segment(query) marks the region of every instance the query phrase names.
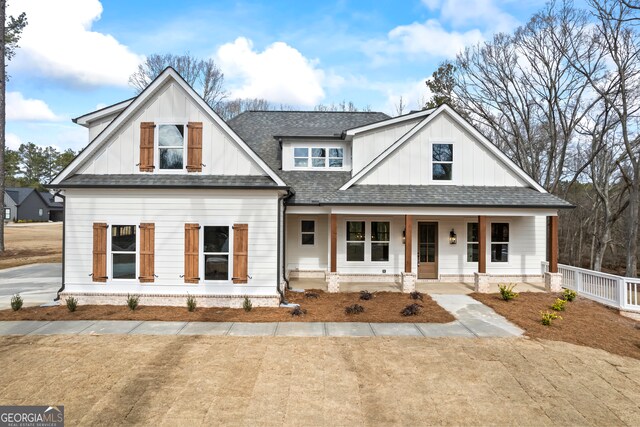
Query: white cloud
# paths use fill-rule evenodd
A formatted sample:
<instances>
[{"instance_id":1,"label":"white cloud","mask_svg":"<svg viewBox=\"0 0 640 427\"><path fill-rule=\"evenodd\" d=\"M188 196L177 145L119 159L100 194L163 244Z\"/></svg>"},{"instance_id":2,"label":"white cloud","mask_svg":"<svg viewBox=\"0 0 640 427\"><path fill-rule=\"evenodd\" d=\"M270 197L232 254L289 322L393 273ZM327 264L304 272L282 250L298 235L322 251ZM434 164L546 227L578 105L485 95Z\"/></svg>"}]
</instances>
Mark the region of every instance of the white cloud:
<instances>
[{"instance_id":1,"label":"white cloud","mask_svg":"<svg viewBox=\"0 0 640 427\"><path fill-rule=\"evenodd\" d=\"M465 32L449 31L445 30L437 20L427 20L424 24L414 23L407 25L397 27L390 31L388 35L392 50L400 51L412 54L417 54L422 53L430 55L449 58L453 57L466 46L482 41L483 37L481 30L473 29Z\"/></svg>"},{"instance_id":2,"label":"white cloud","mask_svg":"<svg viewBox=\"0 0 640 427\"><path fill-rule=\"evenodd\" d=\"M5 139L6 147L13 150L17 150L22 143L22 140L16 135L12 133L7 133Z\"/></svg>"},{"instance_id":3,"label":"white cloud","mask_svg":"<svg viewBox=\"0 0 640 427\"><path fill-rule=\"evenodd\" d=\"M97 86L109 85L126 86L129 75L135 71L138 65L145 58L132 52L112 36L91 30L92 24L99 19L103 9L99 0L22 0L9 2L8 14L15 16L22 12L27 12L28 24L22 35L16 57L11 63L11 67L15 67L22 72L35 71L45 76L84 85Z\"/></svg>"},{"instance_id":4,"label":"white cloud","mask_svg":"<svg viewBox=\"0 0 640 427\"><path fill-rule=\"evenodd\" d=\"M299 51L283 42L276 42L270 45L262 52L254 51L252 41L243 37L238 37L234 42L222 45L217 52L217 60L226 77L232 85L232 97L251 98L263 98L276 103L310 106L319 103L325 95L322 85L325 78L325 72L317 67L317 61L307 59ZM332 85L339 84L342 80L337 76L331 75L327 82Z\"/></svg>"},{"instance_id":5,"label":"white cloud","mask_svg":"<svg viewBox=\"0 0 640 427\"><path fill-rule=\"evenodd\" d=\"M62 119L55 115L44 101L37 99L27 99L19 92L7 92L6 97L6 119L9 121L56 121Z\"/></svg>"},{"instance_id":6,"label":"white cloud","mask_svg":"<svg viewBox=\"0 0 640 427\"><path fill-rule=\"evenodd\" d=\"M455 28L466 27L472 25L476 25L485 28L485 32L507 32L512 30L518 25L518 21L510 14L502 10L498 4L501 0L474 0L472 8L467 0L445 0L439 2L440 16L440 20L448 22ZM429 8L429 4L435 4L436 0L425 0L424 2Z\"/></svg>"}]
</instances>

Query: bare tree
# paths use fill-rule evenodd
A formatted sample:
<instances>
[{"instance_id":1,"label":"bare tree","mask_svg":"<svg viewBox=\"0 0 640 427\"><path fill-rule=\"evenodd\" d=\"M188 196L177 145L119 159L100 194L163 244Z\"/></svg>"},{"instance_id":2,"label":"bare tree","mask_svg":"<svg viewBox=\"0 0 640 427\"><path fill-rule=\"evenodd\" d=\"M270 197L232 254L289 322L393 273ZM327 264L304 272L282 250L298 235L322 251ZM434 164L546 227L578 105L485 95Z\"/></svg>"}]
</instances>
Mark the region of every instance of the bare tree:
<instances>
[{"instance_id":1,"label":"bare tree","mask_svg":"<svg viewBox=\"0 0 640 427\"><path fill-rule=\"evenodd\" d=\"M398 103L394 104L395 111L397 116L399 116L403 114L405 109L407 107L405 103L404 104L403 96L400 96Z\"/></svg>"},{"instance_id":2,"label":"bare tree","mask_svg":"<svg viewBox=\"0 0 640 427\"><path fill-rule=\"evenodd\" d=\"M129 77L129 83L136 89L138 93L145 89L164 69L170 66L176 70L192 87L198 91L202 97L215 110L228 95L224 89L224 75L220 69L212 59L201 59L193 56L187 52L183 55L165 54L152 54L148 56L144 63L140 64L137 71Z\"/></svg>"}]
</instances>

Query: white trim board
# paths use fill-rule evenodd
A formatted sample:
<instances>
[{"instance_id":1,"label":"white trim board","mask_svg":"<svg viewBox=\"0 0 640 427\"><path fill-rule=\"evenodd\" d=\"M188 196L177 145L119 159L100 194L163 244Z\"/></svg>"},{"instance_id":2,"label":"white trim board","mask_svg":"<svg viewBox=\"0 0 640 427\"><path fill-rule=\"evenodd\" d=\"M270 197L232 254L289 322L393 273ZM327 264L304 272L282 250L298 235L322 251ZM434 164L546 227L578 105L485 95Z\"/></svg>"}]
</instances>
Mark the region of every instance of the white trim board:
<instances>
[{"instance_id":1,"label":"white trim board","mask_svg":"<svg viewBox=\"0 0 640 427\"><path fill-rule=\"evenodd\" d=\"M473 126L447 105L443 104L390 146L355 175L338 190L346 190L363 178L385 159L405 143L419 131L441 114L446 113L475 138L498 159L502 162L518 176L526 182L533 188L542 193L547 193L547 191L520 168L503 153L491 142L480 133Z\"/></svg>"},{"instance_id":2,"label":"white trim board","mask_svg":"<svg viewBox=\"0 0 640 427\"><path fill-rule=\"evenodd\" d=\"M119 113L124 110L127 106L131 104L135 98L131 98L95 111L87 113L72 120L76 124L86 127L92 122L108 116L114 114Z\"/></svg>"},{"instance_id":3,"label":"white trim board","mask_svg":"<svg viewBox=\"0 0 640 427\"><path fill-rule=\"evenodd\" d=\"M280 186L287 186L274 171L236 134L186 82L173 68L168 67L142 92L82 151L76 157L71 163L52 180L50 185L54 186L79 169L100 147L106 140L116 134L117 130L126 123L130 116L171 79L177 83L210 117L212 121L219 125L244 152L272 179Z\"/></svg>"},{"instance_id":4,"label":"white trim board","mask_svg":"<svg viewBox=\"0 0 640 427\"><path fill-rule=\"evenodd\" d=\"M399 123L406 121L424 117L434 112L437 109L429 109L427 110L422 110L418 112L406 114L405 115L396 117L366 125L355 128L349 129L345 132L345 136L353 136L360 133L379 128Z\"/></svg>"}]
</instances>

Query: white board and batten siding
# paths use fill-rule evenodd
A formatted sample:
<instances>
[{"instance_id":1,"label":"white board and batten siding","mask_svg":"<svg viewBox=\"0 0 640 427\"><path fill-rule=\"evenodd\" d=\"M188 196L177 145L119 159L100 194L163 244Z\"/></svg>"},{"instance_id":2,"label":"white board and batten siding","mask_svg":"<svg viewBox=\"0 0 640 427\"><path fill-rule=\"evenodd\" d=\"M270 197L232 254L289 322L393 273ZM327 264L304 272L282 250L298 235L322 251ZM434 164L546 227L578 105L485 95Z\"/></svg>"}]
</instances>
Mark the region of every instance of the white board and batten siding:
<instances>
[{"instance_id":1,"label":"white board and batten siding","mask_svg":"<svg viewBox=\"0 0 640 427\"><path fill-rule=\"evenodd\" d=\"M278 196L275 191L197 190L147 190L143 192L132 190L101 190L98 198L93 190L67 189L66 210L65 274L66 292L92 292L180 294L242 295L273 295L276 291L277 255L274 249L277 233L277 214ZM250 278L247 284L234 284L230 282L205 282L201 280L199 284L185 284L180 275L184 274L185 223L196 223L202 226L248 224L248 274ZM155 282L140 284L137 280L123 281L108 280L104 283L94 283L89 275L92 270L92 225L101 222L111 225L138 225L142 223L155 223ZM232 272L233 242L231 235L229 272ZM199 264L202 278L202 263L202 254ZM137 259L139 270L139 253Z\"/></svg>"},{"instance_id":2,"label":"white board and batten siding","mask_svg":"<svg viewBox=\"0 0 640 427\"><path fill-rule=\"evenodd\" d=\"M187 124L189 122L203 122L203 162L202 175L266 175L262 170L226 133L222 128L211 120L208 114L175 82L171 81L163 87L124 124L110 140L106 141L96 154L80 169L78 173L91 174L135 174L140 173L137 165L140 160L140 122ZM153 156L158 157L157 149Z\"/></svg>"},{"instance_id":3,"label":"white board and batten siding","mask_svg":"<svg viewBox=\"0 0 640 427\"><path fill-rule=\"evenodd\" d=\"M410 120L381 128L360 133L355 135L352 141L353 161L353 176L357 173L401 137L419 123L422 119L418 119Z\"/></svg>"},{"instance_id":4,"label":"white board and batten siding","mask_svg":"<svg viewBox=\"0 0 640 427\"><path fill-rule=\"evenodd\" d=\"M479 143L475 138L462 128L447 114L440 114L368 173L357 183L361 185L452 185L477 186L516 186L520 187L529 186L523 179L519 177L494 155ZM432 176L432 144L438 143L453 144L453 179L449 181L433 181ZM395 142L390 140L386 141L391 145ZM365 144L366 139L360 143Z\"/></svg>"},{"instance_id":5,"label":"white board and batten siding","mask_svg":"<svg viewBox=\"0 0 640 427\"><path fill-rule=\"evenodd\" d=\"M119 113L115 113L90 122L88 128L89 138L88 142L90 142L98 136L111 122Z\"/></svg>"},{"instance_id":6,"label":"white board and batten siding","mask_svg":"<svg viewBox=\"0 0 640 427\"><path fill-rule=\"evenodd\" d=\"M308 215L286 214L286 266L287 270L304 270L308 271L327 270L328 268L329 226L328 215L324 214L314 215ZM301 220L311 220L315 221L315 228L314 245L302 245L301 240Z\"/></svg>"}]
</instances>

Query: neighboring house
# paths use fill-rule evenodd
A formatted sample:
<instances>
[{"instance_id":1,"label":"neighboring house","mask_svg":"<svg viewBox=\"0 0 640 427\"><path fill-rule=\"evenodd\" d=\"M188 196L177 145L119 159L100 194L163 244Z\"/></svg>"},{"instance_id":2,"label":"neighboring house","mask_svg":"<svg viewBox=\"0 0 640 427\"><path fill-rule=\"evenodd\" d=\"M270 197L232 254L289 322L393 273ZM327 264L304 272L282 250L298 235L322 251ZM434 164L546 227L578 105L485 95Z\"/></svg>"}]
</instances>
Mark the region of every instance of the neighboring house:
<instances>
[{"instance_id":1,"label":"neighboring house","mask_svg":"<svg viewBox=\"0 0 640 427\"><path fill-rule=\"evenodd\" d=\"M65 244L62 297L73 294L83 303L124 303L127 294L140 294L145 304L183 305L187 294L197 297L200 306L241 306L244 296L249 296L255 305L278 306L288 277L325 277L333 293L345 281L399 281L405 293L414 289L416 280L447 281L473 280L482 292L490 281L542 280L541 262L550 259L549 285L557 285L557 211L572 205L548 193L447 105L394 118L375 112L246 112L224 123L172 68L167 69L135 98L74 119L89 130L91 142L48 187L61 191L65 198Z\"/></svg>"},{"instance_id":2,"label":"neighboring house","mask_svg":"<svg viewBox=\"0 0 640 427\"><path fill-rule=\"evenodd\" d=\"M40 192L40 194L47 204L49 215L49 220L54 222L63 221L63 204L55 200L56 196L48 192Z\"/></svg>"},{"instance_id":3,"label":"neighboring house","mask_svg":"<svg viewBox=\"0 0 640 427\"><path fill-rule=\"evenodd\" d=\"M50 221L50 211L58 211L62 212L62 206L60 205L53 207L44 195L49 193L41 193L32 188L5 188L5 211L2 217L7 221ZM52 218L51 220L57 220Z\"/></svg>"}]
</instances>

